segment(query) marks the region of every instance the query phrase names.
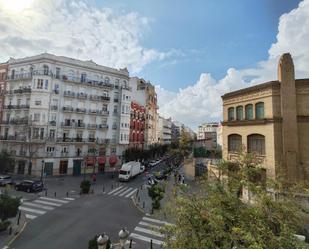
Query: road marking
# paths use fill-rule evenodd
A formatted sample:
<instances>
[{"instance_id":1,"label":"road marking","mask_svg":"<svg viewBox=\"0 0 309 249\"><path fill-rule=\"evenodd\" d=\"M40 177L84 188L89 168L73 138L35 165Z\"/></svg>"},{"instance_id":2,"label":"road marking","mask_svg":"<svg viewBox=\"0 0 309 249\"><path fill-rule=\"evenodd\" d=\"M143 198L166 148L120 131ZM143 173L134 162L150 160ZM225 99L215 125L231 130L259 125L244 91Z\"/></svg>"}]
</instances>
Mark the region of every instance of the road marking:
<instances>
[{"instance_id":1,"label":"road marking","mask_svg":"<svg viewBox=\"0 0 309 249\"><path fill-rule=\"evenodd\" d=\"M114 196L117 195L123 191L125 191L127 188L128 187L124 187L124 188L118 191L113 194Z\"/></svg>"},{"instance_id":2,"label":"road marking","mask_svg":"<svg viewBox=\"0 0 309 249\"><path fill-rule=\"evenodd\" d=\"M7 246L5 246L1 249L9 249L9 247Z\"/></svg>"},{"instance_id":3,"label":"road marking","mask_svg":"<svg viewBox=\"0 0 309 249\"><path fill-rule=\"evenodd\" d=\"M25 214L26 218L30 219L34 219L38 217L37 216L29 214Z\"/></svg>"},{"instance_id":4,"label":"road marking","mask_svg":"<svg viewBox=\"0 0 309 249\"><path fill-rule=\"evenodd\" d=\"M165 236L160 233L156 232L152 230L147 229L140 227L135 227L135 229L133 230L148 234L159 237L163 238Z\"/></svg>"},{"instance_id":5,"label":"road marking","mask_svg":"<svg viewBox=\"0 0 309 249\"><path fill-rule=\"evenodd\" d=\"M133 189L131 186L130 188L129 188L125 191L120 194L119 196L122 196L127 193Z\"/></svg>"},{"instance_id":6,"label":"road marking","mask_svg":"<svg viewBox=\"0 0 309 249\"><path fill-rule=\"evenodd\" d=\"M71 201L75 200L75 198L74 198L67 197L63 199Z\"/></svg>"},{"instance_id":7,"label":"road marking","mask_svg":"<svg viewBox=\"0 0 309 249\"><path fill-rule=\"evenodd\" d=\"M26 211L33 213L40 214L44 214L47 212L45 211L39 210L25 207L21 206L20 205L19 210Z\"/></svg>"},{"instance_id":8,"label":"road marking","mask_svg":"<svg viewBox=\"0 0 309 249\"><path fill-rule=\"evenodd\" d=\"M61 204L55 203L39 200L35 200L34 202L48 205L53 206L59 207L63 205Z\"/></svg>"},{"instance_id":9,"label":"road marking","mask_svg":"<svg viewBox=\"0 0 309 249\"><path fill-rule=\"evenodd\" d=\"M158 245L164 244L162 243L164 242L156 239L154 239L144 236L134 233L131 233L130 236L132 238L139 239L137 240L142 240L148 242L150 242L152 239L152 242Z\"/></svg>"},{"instance_id":10,"label":"road marking","mask_svg":"<svg viewBox=\"0 0 309 249\"><path fill-rule=\"evenodd\" d=\"M48 210L52 210L55 208L51 207L42 205L30 202L25 202L24 204L23 202L23 207L24 205L29 206L38 207L39 208Z\"/></svg>"},{"instance_id":11,"label":"road marking","mask_svg":"<svg viewBox=\"0 0 309 249\"><path fill-rule=\"evenodd\" d=\"M39 198L44 200L57 202L64 203L65 204L70 202L68 201L57 199L45 197L41 197Z\"/></svg>"},{"instance_id":12,"label":"road marking","mask_svg":"<svg viewBox=\"0 0 309 249\"><path fill-rule=\"evenodd\" d=\"M156 225L152 225L152 224L146 222L140 221L139 224L140 225L149 227L153 229L158 229L158 231L161 227Z\"/></svg>"},{"instance_id":13,"label":"road marking","mask_svg":"<svg viewBox=\"0 0 309 249\"><path fill-rule=\"evenodd\" d=\"M146 221L149 221L155 223L161 224L174 226L174 224L159 220L146 217L141 218Z\"/></svg>"},{"instance_id":14,"label":"road marking","mask_svg":"<svg viewBox=\"0 0 309 249\"><path fill-rule=\"evenodd\" d=\"M127 198L134 194L137 190L137 188L135 189L125 196L125 198Z\"/></svg>"},{"instance_id":15,"label":"road marking","mask_svg":"<svg viewBox=\"0 0 309 249\"><path fill-rule=\"evenodd\" d=\"M110 195L122 188L124 187L122 186L119 187L109 192L108 195Z\"/></svg>"}]
</instances>

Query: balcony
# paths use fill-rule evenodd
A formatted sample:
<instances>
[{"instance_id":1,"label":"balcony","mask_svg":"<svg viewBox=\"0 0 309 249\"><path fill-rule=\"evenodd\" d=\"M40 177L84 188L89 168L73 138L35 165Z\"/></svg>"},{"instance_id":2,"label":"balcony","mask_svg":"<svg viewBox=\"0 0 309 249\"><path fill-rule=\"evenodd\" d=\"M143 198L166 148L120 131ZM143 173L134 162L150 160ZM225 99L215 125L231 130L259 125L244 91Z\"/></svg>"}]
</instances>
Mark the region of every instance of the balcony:
<instances>
[{"instance_id":1,"label":"balcony","mask_svg":"<svg viewBox=\"0 0 309 249\"><path fill-rule=\"evenodd\" d=\"M89 100L96 101L100 100L100 97L96 95L89 95Z\"/></svg>"},{"instance_id":2,"label":"balcony","mask_svg":"<svg viewBox=\"0 0 309 249\"><path fill-rule=\"evenodd\" d=\"M73 107L71 107L65 106L64 108L63 106L63 111L66 112L73 112L74 108L73 110Z\"/></svg>"},{"instance_id":3,"label":"balcony","mask_svg":"<svg viewBox=\"0 0 309 249\"><path fill-rule=\"evenodd\" d=\"M127 86L121 86L121 89L131 91L132 90L131 87Z\"/></svg>"},{"instance_id":4,"label":"balcony","mask_svg":"<svg viewBox=\"0 0 309 249\"><path fill-rule=\"evenodd\" d=\"M80 142L85 142L85 140L81 137L75 137L77 138L73 138L73 142L82 143Z\"/></svg>"},{"instance_id":5,"label":"balcony","mask_svg":"<svg viewBox=\"0 0 309 249\"><path fill-rule=\"evenodd\" d=\"M86 124L84 123L75 123L75 127L77 128L81 128L82 129L86 127Z\"/></svg>"},{"instance_id":6,"label":"balcony","mask_svg":"<svg viewBox=\"0 0 309 249\"><path fill-rule=\"evenodd\" d=\"M108 125L106 124L100 124L102 125L97 125L97 129L108 129Z\"/></svg>"},{"instance_id":7,"label":"balcony","mask_svg":"<svg viewBox=\"0 0 309 249\"><path fill-rule=\"evenodd\" d=\"M26 136L22 136L6 135L2 135L4 136L0 136L0 140L9 141L15 141L22 142L26 142L27 140Z\"/></svg>"},{"instance_id":8,"label":"balcony","mask_svg":"<svg viewBox=\"0 0 309 249\"><path fill-rule=\"evenodd\" d=\"M110 97L106 96L100 96L100 100L105 101L110 101Z\"/></svg>"},{"instance_id":9,"label":"balcony","mask_svg":"<svg viewBox=\"0 0 309 249\"><path fill-rule=\"evenodd\" d=\"M81 84L89 86L93 86L103 88L111 89L113 88L113 84L102 82L104 81L93 80L88 78L84 79L84 78L71 76L70 77L66 75L62 75L61 79L66 82L70 82L74 83Z\"/></svg>"},{"instance_id":10,"label":"balcony","mask_svg":"<svg viewBox=\"0 0 309 249\"><path fill-rule=\"evenodd\" d=\"M112 128L113 130L117 130L117 125L113 125Z\"/></svg>"},{"instance_id":11,"label":"balcony","mask_svg":"<svg viewBox=\"0 0 309 249\"><path fill-rule=\"evenodd\" d=\"M95 124L88 124L87 128L88 126L88 129L96 129L97 127L97 125Z\"/></svg>"},{"instance_id":12,"label":"balcony","mask_svg":"<svg viewBox=\"0 0 309 249\"><path fill-rule=\"evenodd\" d=\"M86 109L84 108L77 108L76 107L75 112L80 113L86 113Z\"/></svg>"},{"instance_id":13,"label":"balcony","mask_svg":"<svg viewBox=\"0 0 309 249\"><path fill-rule=\"evenodd\" d=\"M64 96L67 97L75 97L75 93L73 92L68 91L64 91Z\"/></svg>"},{"instance_id":14,"label":"balcony","mask_svg":"<svg viewBox=\"0 0 309 249\"><path fill-rule=\"evenodd\" d=\"M74 140L72 138L64 137L58 137L57 140L57 142L61 142L59 143L63 142L64 143L71 142Z\"/></svg>"},{"instance_id":15,"label":"balcony","mask_svg":"<svg viewBox=\"0 0 309 249\"><path fill-rule=\"evenodd\" d=\"M33 75L32 73L24 73L22 74L17 74L11 75L7 75L7 81L14 81L23 80L30 79L34 76Z\"/></svg>"},{"instance_id":16,"label":"balcony","mask_svg":"<svg viewBox=\"0 0 309 249\"><path fill-rule=\"evenodd\" d=\"M119 99L115 98L114 97L114 102L117 103L119 102Z\"/></svg>"},{"instance_id":17,"label":"balcony","mask_svg":"<svg viewBox=\"0 0 309 249\"><path fill-rule=\"evenodd\" d=\"M28 105L6 105L5 104L4 109L28 109L31 107Z\"/></svg>"},{"instance_id":18,"label":"balcony","mask_svg":"<svg viewBox=\"0 0 309 249\"><path fill-rule=\"evenodd\" d=\"M58 106L56 105L51 105L50 108L52 110L58 110Z\"/></svg>"},{"instance_id":19,"label":"balcony","mask_svg":"<svg viewBox=\"0 0 309 249\"><path fill-rule=\"evenodd\" d=\"M19 151L19 156L26 156L27 152L26 154L26 151Z\"/></svg>"},{"instance_id":20,"label":"balcony","mask_svg":"<svg viewBox=\"0 0 309 249\"><path fill-rule=\"evenodd\" d=\"M92 137L89 137L88 140L88 142L96 142L96 139Z\"/></svg>"},{"instance_id":21,"label":"balcony","mask_svg":"<svg viewBox=\"0 0 309 249\"><path fill-rule=\"evenodd\" d=\"M46 157L55 157L55 152L46 152Z\"/></svg>"},{"instance_id":22,"label":"balcony","mask_svg":"<svg viewBox=\"0 0 309 249\"><path fill-rule=\"evenodd\" d=\"M73 127L73 123L72 122L68 123L66 122L62 122L61 125L61 127L68 128L72 128Z\"/></svg>"},{"instance_id":23,"label":"balcony","mask_svg":"<svg viewBox=\"0 0 309 249\"><path fill-rule=\"evenodd\" d=\"M50 120L49 125L54 126L56 126L56 121L51 121Z\"/></svg>"},{"instance_id":24,"label":"balcony","mask_svg":"<svg viewBox=\"0 0 309 249\"><path fill-rule=\"evenodd\" d=\"M77 96L77 98L83 99L87 99L87 94L83 93L78 93Z\"/></svg>"}]
</instances>

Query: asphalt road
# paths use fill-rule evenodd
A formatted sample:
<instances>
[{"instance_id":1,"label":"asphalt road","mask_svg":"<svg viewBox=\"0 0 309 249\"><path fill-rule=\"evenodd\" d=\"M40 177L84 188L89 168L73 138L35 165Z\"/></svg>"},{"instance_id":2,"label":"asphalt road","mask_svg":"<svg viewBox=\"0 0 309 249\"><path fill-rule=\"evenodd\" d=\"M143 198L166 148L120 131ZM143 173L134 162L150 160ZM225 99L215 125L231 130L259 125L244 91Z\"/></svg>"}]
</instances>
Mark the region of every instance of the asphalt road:
<instances>
[{"instance_id":1,"label":"asphalt road","mask_svg":"<svg viewBox=\"0 0 309 249\"><path fill-rule=\"evenodd\" d=\"M124 193L119 186L118 177L112 178L110 174L105 174L97 176L97 182L93 187L95 194L86 196L82 196L76 199L71 196L67 199L65 193L69 191L79 191L79 185L83 177L72 177L50 178L46 180L49 196L33 194L22 194L25 199L33 201L30 207L26 205L26 208L35 208L35 205L45 205L54 198L59 200L55 200L52 210L45 210L44 214L34 214L35 218L29 220L25 229L9 248L20 249L67 249L71 248L78 249L83 249L88 248L88 241L96 235L105 232L110 236L113 242L117 242L118 238L118 233L122 227L126 227L131 233L134 229L145 217L133 204L131 198L127 197L130 193L143 184L147 179L144 173L128 182L121 183L123 189L126 188ZM149 247L149 242L138 240L133 240L137 242L132 248L140 249ZM162 163L150 170L150 173L164 168L166 164ZM118 187L123 194L117 194ZM57 191L57 198L52 194ZM158 244L153 246L158 249ZM105 193L103 193L103 185L105 189ZM113 194L107 194L114 190Z\"/></svg>"}]
</instances>

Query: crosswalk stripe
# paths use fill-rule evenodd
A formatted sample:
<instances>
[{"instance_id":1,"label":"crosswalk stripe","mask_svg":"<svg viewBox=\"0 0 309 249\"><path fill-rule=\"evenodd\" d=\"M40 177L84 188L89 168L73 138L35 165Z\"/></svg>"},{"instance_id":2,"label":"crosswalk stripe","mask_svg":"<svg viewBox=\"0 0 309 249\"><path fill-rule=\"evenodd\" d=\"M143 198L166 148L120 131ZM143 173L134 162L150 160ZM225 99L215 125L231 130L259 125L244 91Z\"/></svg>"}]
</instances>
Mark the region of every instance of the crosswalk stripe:
<instances>
[{"instance_id":1,"label":"crosswalk stripe","mask_svg":"<svg viewBox=\"0 0 309 249\"><path fill-rule=\"evenodd\" d=\"M123 188L123 186L119 186L121 187L118 187L115 189L109 192L108 195L110 195L122 188Z\"/></svg>"},{"instance_id":2,"label":"crosswalk stripe","mask_svg":"<svg viewBox=\"0 0 309 249\"><path fill-rule=\"evenodd\" d=\"M137 190L137 188L135 189L125 196L125 198L127 198L134 194Z\"/></svg>"},{"instance_id":3,"label":"crosswalk stripe","mask_svg":"<svg viewBox=\"0 0 309 249\"><path fill-rule=\"evenodd\" d=\"M163 244L163 241L162 241L155 239L154 239L144 236L134 233L131 233L130 236L132 238L139 239L137 240L142 240L148 242L150 242L152 240L153 243L159 245Z\"/></svg>"},{"instance_id":4,"label":"crosswalk stripe","mask_svg":"<svg viewBox=\"0 0 309 249\"><path fill-rule=\"evenodd\" d=\"M37 218L37 216L29 214L24 215L27 216L25 217L29 219L33 219Z\"/></svg>"},{"instance_id":5,"label":"crosswalk stripe","mask_svg":"<svg viewBox=\"0 0 309 249\"><path fill-rule=\"evenodd\" d=\"M146 221L148 221L159 224L169 225L173 226L174 224L159 220L146 217L141 218Z\"/></svg>"},{"instance_id":6,"label":"crosswalk stripe","mask_svg":"<svg viewBox=\"0 0 309 249\"><path fill-rule=\"evenodd\" d=\"M47 210L52 210L55 208L51 207L42 205L30 202L24 202L23 205L36 207Z\"/></svg>"},{"instance_id":7,"label":"crosswalk stripe","mask_svg":"<svg viewBox=\"0 0 309 249\"><path fill-rule=\"evenodd\" d=\"M156 225L152 225L152 224L146 222L140 221L139 224L140 225L152 228L153 229L158 229L158 231L161 227Z\"/></svg>"},{"instance_id":8,"label":"crosswalk stripe","mask_svg":"<svg viewBox=\"0 0 309 249\"><path fill-rule=\"evenodd\" d=\"M21 206L20 205L19 210L26 211L32 213L40 214L44 214L47 212L45 211L40 210L24 207L25 206Z\"/></svg>"},{"instance_id":9,"label":"crosswalk stripe","mask_svg":"<svg viewBox=\"0 0 309 249\"><path fill-rule=\"evenodd\" d=\"M67 197L63 199L71 201L75 200L75 198L74 198Z\"/></svg>"},{"instance_id":10,"label":"crosswalk stripe","mask_svg":"<svg viewBox=\"0 0 309 249\"><path fill-rule=\"evenodd\" d=\"M148 234L156 236L162 238L165 236L160 233L156 232L152 230L146 229L141 227L137 227L133 230Z\"/></svg>"},{"instance_id":11,"label":"crosswalk stripe","mask_svg":"<svg viewBox=\"0 0 309 249\"><path fill-rule=\"evenodd\" d=\"M121 196L122 196L127 193L133 189L131 186L130 188L129 188L125 191L118 195Z\"/></svg>"},{"instance_id":12,"label":"crosswalk stripe","mask_svg":"<svg viewBox=\"0 0 309 249\"><path fill-rule=\"evenodd\" d=\"M35 200L34 202L48 205L53 206L59 207L63 205L59 203L55 203L39 200Z\"/></svg>"},{"instance_id":13,"label":"crosswalk stripe","mask_svg":"<svg viewBox=\"0 0 309 249\"><path fill-rule=\"evenodd\" d=\"M41 197L39 198L44 200L58 202L65 204L70 202L68 201L62 200L53 198L43 197Z\"/></svg>"},{"instance_id":14,"label":"crosswalk stripe","mask_svg":"<svg viewBox=\"0 0 309 249\"><path fill-rule=\"evenodd\" d=\"M127 188L128 187L124 187L124 188L118 191L113 194L114 196L117 195L122 192L126 190Z\"/></svg>"}]
</instances>

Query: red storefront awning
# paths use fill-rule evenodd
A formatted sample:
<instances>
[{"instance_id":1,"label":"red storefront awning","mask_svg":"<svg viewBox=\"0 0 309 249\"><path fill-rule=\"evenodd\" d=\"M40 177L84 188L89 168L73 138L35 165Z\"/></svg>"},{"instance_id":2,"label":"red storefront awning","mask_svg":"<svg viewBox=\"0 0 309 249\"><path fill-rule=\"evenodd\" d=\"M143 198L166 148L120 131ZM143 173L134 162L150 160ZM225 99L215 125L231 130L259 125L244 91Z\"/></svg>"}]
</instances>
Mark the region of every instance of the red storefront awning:
<instances>
[{"instance_id":1,"label":"red storefront awning","mask_svg":"<svg viewBox=\"0 0 309 249\"><path fill-rule=\"evenodd\" d=\"M105 164L106 160L106 158L104 157L98 157L98 164Z\"/></svg>"},{"instance_id":2,"label":"red storefront awning","mask_svg":"<svg viewBox=\"0 0 309 249\"><path fill-rule=\"evenodd\" d=\"M94 157L87 157L86 160L86 164L89 165L94 165L96 160L96 158Z\"/></svg>"},{"instance_id":3,"label":"red storefront awning","mask_svg":"<svg viewBox=\"0 0 309 249\"><path fill-rule=\"evenodd\" d=\"M118 159L117 158L115 155L113 155L109 157L109 162L110 166L114 166L117 162Z\"/></svg>"}]
</instances>

